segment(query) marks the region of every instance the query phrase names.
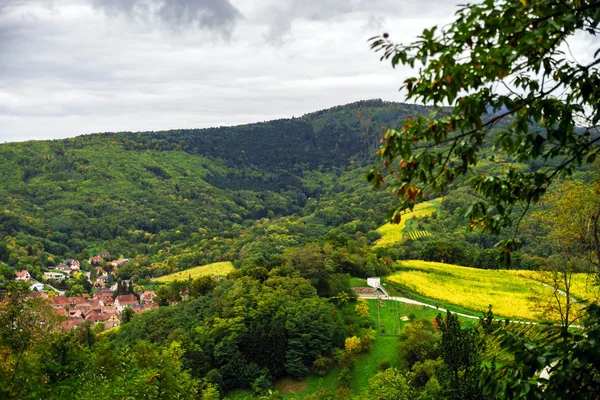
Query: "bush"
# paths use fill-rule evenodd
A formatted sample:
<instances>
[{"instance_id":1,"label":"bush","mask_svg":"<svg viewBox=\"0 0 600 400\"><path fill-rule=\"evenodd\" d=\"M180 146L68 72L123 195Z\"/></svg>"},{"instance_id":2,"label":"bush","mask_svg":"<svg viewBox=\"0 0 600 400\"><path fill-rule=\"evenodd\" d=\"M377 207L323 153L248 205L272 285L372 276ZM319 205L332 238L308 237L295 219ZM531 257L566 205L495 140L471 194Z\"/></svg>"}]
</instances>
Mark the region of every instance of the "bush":
<instances>
[{"instance_id":1,"label":"bush","mask_svg":"<svg viewBox=\"0 0 600 400\"><path fill-rule=\"evenodd\" d=\"M330 390L326 388L322 388L317 391L313 394L307 397L304 398L307 400L336 400L336 396Z\"/></svg>"},{"instance_id":2,"label":"bush","mask_svg":"<svg viewBox=\"0 0 600 400\"><path fill-rule=\"evenodd\" d=\"M260 375L262 376L257 377L253 383L252 388L254 395L261 396L268 395L272 388L272 384L270 379L271 378L265 375Z\"/></svg>"},{"instance_id":3,"label":"bush","mask_svg":"<svg viewBox=\"0 0 600 400\"><path fill-rule=\"evenodd\" d=\"M336 386L339 388L349 388L352 381L352 370L348 368L343 368L340 373L336 381Z\"/></svg>"},{"instance_id":4,"label":"bush","mask_svg":"<svg viewBox=\"0 0 600 400\"><path fill-rule=\"evenodd\" d=\"M330 358L320 355L314 360L313 364L313 368L315 372L319 375L325 375L332 361Z\"/></svg>"}]
</instances>

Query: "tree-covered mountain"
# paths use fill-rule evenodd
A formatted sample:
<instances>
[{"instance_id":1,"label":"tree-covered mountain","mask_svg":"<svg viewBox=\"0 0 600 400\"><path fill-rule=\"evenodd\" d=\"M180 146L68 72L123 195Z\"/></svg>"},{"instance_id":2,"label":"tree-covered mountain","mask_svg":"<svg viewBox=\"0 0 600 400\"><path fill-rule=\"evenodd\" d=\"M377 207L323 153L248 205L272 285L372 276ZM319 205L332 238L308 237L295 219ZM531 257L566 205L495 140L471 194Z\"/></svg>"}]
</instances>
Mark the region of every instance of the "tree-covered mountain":
<instances>
[{"instance_id":1,"label":"tree-covered mountain","mask_svg":"<svg viewBox=\"0 0 600 400\"><path fill-rule=\"evenodd\" d=\"M265 264L275 254L282 254L285 247L297 245L336 228L350 235L360 232L365 236L383 222L385 196L370 189L363 176L373 159L378 139L386 128L400 125L405 118L427 112L423 107L372 100L320 111L301 117L233 127L155 132L100 133L61 140L0 144L0 260L16 268L27 268L35 275L68 257L85 259L101 249L135 259L137 267L148 269L146 275L155 275L212 261L231 260L245 263L239 256Z\"/></svg>"},{"instance_id":2,"label":"tree-covered mountain","mask_svg":"<svg viewBox=\"0 0 600 400\"><path fill-rule=\"evenodd\" d=\"M60 140L1 144L0 152L0 260L14 270L27 269L36 279L46 270L69 257L84 260L102 250L132 259L119 273L121 278L145 279L215 261L232 261L238 266L262 266L270 268L281 264L286 250L331 235L345 246L349 240L359 243L350 247L360 248L379 238L375 229L383 223L392 198L385 192L373 191L364 176L374 161L379 139L386 129L400 126L408 118L428 113L430 109L420 106L371 100L320 111L300 117L232 127L156 132L137 132L101 133ZM462 228L463 216L473 197L462 181L458 181L446 192L441 217L432 227L436 234L395 248L377 250L378 257L448 259L448 253L458 264L489 268L496 264L494 245L499 238L483 234L468 234ZM494 151L491 142L476 169L493 174L515 161ZM531 229L523 251L546 258L550 252L535 239L544 229ZM535 266L535 261L525 256L524 267ZM517 165L524 169L540 168L534 163Z\"/></svg>"}]
</instances>

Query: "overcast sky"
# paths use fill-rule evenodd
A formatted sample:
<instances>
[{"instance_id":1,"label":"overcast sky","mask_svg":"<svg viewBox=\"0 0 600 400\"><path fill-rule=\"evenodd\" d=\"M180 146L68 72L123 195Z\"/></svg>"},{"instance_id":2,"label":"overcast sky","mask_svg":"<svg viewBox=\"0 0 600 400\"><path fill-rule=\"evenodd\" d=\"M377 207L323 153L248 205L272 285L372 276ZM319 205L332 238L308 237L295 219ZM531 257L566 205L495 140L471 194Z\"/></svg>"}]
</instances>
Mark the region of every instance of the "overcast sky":
<instances>
[{"instance_id":1,"label":"overcast sky","mask_svg":"<svg viewBox=\"0 0 600 400\"><path fill-rule=\"evenodd\" d=\"M415 38L426 27L451 22L456 4L450 0L74 0L0 0L0 142L71 137L94 132L159 130L233 125L295 116L340 104L371 98L402 101L398 88L409 72L393 69L368 48L367 38L388 31L395 40L407 42Z\"/></svg>"}]
</instances>

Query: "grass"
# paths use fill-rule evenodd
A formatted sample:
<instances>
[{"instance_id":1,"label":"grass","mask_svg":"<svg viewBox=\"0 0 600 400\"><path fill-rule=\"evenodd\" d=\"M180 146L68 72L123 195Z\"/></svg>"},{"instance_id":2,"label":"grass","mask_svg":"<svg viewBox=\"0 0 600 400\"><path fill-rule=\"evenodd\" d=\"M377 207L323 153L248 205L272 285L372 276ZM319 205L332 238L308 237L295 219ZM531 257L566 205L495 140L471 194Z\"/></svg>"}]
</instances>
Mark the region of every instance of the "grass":
<instances>
[{"instance_id":1,"label":"grass","mask_svg":"<svg viewBox=\"0 0 600 400\"><path fill-rule=\"evenodd\" d=\"M399 224L394 224L388 223L378 228L377 231L383 236L375 243L375 247L386 247L391 245L400 243L405 239L404 232L407 222L413 218L419 218L431 215L435 212L439 213L439 211L441 204L441 198L417 204L412 211L408 211L402 214L402 218Z\"/></svg>"},{"instance_id":2,"label":"grass","mask_svg":"<svg viewBox=\"0 0 600 400\"><path fill-rule=\"evenodd\" d=\"M486 311L490 303L493 307L494 313L500 316L521 319L535 320L541 317L532 309L532 297L552 297L552 290L537 280L522 276L513 270L485 270L454 265L416 260L401 261L400 271L387 278L388 281L427 297L463 307L470 310L481 312Z\"/></svg>"},{"instance_id":3,"label":"grass","mask_svg":"<svg viewBox=\"0 0 600 400\"><path fill-rule=\"evenodd\" d=\"M351 277L350 279L350 283L352 287L367 287L367 279L365 278Z\"/></svg>"},{"instance_id":4,"label":"grass","mask_svg":"<svg viewBox=\"0 0 600 400\"><path fill-rule=\"evenodd\" d=\"M220 276L226 275L234 270L234 265L230 262L219 262L193 268L163 276L153 280L158 282L167 283L177 280L187 280L191 277L193 279L203 276L209 275Z\"/></svg>"}]
</instances>

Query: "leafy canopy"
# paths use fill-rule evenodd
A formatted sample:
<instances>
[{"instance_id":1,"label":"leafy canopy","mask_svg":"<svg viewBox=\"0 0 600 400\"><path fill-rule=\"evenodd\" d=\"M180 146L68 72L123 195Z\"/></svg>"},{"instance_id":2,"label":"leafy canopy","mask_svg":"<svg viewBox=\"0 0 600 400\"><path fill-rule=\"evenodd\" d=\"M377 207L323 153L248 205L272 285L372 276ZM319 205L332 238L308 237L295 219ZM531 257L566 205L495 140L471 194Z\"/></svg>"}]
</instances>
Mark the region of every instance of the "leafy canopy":
<instances>
[{"instance_id":1,"label":"leafy canopy","mask_svg":"<svg viewBox=\"0 0 600 400\"><path fill-rule=\"evenodd\" d=\"M600 87L598 50L581 60L572 56L568 42L577 34L596 35L600 19L600 2L591 0L487 0L480 3L463 6L456 12L456 21L439 31L436 27L425 29L415 42L405 45L395 44L387 34L370 39L371 48L383 54L381 59L390 60L393 67L422 65L418 74L405 80L406 98L435 107L431 115L406 120L400 129L389 129L383 137L378 157L386 167L377 166L370 171L368 178L378 188L383 184L389 186L401 202L391 211L392 220L399 222L402 210L410 209L429 192L442 192L453 182L462 177L468 178L472 187L483 199L475 202L467 212L472 228L482 226L493 233L518 224L530 204L537 202L555 178L571 174L576 166L593 161L600 149L597 124L600 119ZM543 168L525 171L509 166L498 176L470 174L481 158L482 147L488 142L517 162L539 161ZM509 252L519 244L511 238L504 243Z\"/></svg>"}]
</instances>

